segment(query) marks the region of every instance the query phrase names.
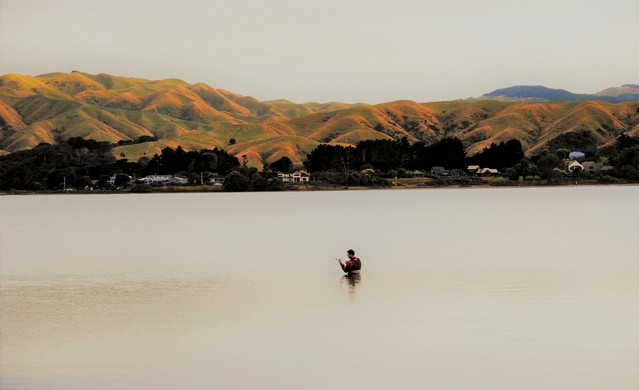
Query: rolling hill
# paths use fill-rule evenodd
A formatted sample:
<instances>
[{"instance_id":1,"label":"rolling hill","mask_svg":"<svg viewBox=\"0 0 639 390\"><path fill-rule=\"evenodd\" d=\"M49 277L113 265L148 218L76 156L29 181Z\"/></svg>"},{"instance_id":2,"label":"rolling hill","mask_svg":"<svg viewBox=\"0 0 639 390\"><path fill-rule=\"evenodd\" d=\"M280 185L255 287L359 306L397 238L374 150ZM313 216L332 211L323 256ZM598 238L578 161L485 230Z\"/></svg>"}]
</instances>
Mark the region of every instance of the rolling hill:
<instances>
[{"instance_id":1,"label":"rolling hill","mask_svg":"<svg viewBox=\"0 0 639 390\"><path fill-rule=\"evenodd\" d=\"M449 136L459 137L466 144L468 154L474 154L493 143L515 139L520 140L528 153L534 153L567 133L587 132L602 146L622 133L639 136L639 102L612 103L598 99L565 98L574 95L566 91L534 88L526 91L535 91L537 97L515 98L513 89L497 90L495 97L445 102L421 103L405 100L380 104L310 103L299 104L286 100L262 101L201 83L191 84L177 79L149 80L101 74L95 75L77 72L47 74L34 77L9 73L0 77L0 154L31 148L43 142L54 143L58 139L80 137L124 144L114 148L114 155L134 160L159 153L162 148L181 146L187 150L220 147L239 157L246 155L251 165L257 166L287 156L299 165L309 152L321 143L353 145L362 140L406 138L411 141L433 142ZM602 91L599 95L614 99L635 94L639 89L634 84ZM144 136L156 137L155 141L139 143L135 141ZM537 102L550 98L563 100Z\"/></svg>"}]
</instances>

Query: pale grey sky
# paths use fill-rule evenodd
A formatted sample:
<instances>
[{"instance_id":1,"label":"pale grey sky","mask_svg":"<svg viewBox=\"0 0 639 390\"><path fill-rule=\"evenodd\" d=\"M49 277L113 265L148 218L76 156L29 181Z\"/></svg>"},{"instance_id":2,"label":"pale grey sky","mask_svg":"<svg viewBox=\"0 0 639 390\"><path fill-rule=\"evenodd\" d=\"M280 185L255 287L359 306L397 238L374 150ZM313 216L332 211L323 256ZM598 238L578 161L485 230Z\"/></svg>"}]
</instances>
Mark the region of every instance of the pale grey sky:
<instances>
[{"instance_id":1,"label":"pale grey sky","mask_svg":"<svg viewBox=\"0 0 639 390\"><path fill-rule=\"evenodd\" d=\"M543 85L579 93L590 93L627 83L639 83L639 0L378 0L230 0L188 0L172 1L150 0L0 0L0 74L15 73L34 75L51 72L76 70L152 79L179 78L191 83L200 82L263 100L284 98L297 102L332 101L377 103L405 99L423 102L480 96L495 89L516 85Z\"/></svg>"}]
</instances>

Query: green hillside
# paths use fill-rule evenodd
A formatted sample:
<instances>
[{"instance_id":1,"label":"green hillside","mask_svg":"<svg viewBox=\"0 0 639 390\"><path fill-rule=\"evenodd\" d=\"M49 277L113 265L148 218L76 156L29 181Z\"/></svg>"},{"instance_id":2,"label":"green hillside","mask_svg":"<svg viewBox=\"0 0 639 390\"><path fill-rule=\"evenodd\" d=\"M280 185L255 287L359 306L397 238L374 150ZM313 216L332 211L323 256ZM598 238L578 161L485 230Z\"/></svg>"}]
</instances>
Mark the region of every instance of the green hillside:
<instances>
[{"instance_id":1,"label":"green hillside","mask_svg":"<svg viewBox=\"0 0 639 390\"><path fill-rule=\"evenodd\" d=\"M79 137L124 144L113 149L115 154L133 160L158 153L163 147L180 145L187 150L218 147L226 149L238 157L246 156L251 164L256 166L287 156L297 163L301 163L308 152L321 143L347 145L370 139L402 139L430 144L445 137L457 137L462 140L469 154L474 154L495 143L517 138L529 154L539 151L558 138L569 139L566 134L587 132L601 145L607 144L620 134L639 135L639 102L611 103L600 101L528 102L483 99L425 103L404 100L375 105L332 102L299 104L286 100L260 101L254 98L215 88L203 83L190 84L178 79L148 80L102 74L94 75L78 72L32 76L7 74L0 77L0 154L36 147L40 143L54 143L58 140ZM621 89L601 91L610 95L634 92L634 86L625 86ZM139 137L155 137L154 141L138 143Z\"/></svg>"}]
</instances>

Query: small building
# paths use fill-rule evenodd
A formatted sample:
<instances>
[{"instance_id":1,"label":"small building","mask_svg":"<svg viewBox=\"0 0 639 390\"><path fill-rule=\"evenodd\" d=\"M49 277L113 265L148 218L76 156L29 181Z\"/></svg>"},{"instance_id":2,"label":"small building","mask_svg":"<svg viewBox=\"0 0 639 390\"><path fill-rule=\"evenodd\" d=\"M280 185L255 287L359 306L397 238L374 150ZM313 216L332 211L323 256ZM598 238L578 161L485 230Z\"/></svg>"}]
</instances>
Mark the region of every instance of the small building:
<instances>
[{"instance_id":1,"label":"small building","mask_svg":"<svg viewBox=\"0 0 639 390\"><path fill-rule=\"evenodd\" d=\"M570 152L568 157L572 160L583 158L585 157L585 153L578 151L572 151L574 152Z\"/></svg>"},{"instance_id":2,"label":"small building","mask_svg":"<svg viewBox=\"0 0 639 390\"><path fill-rule=\"evenodd\" d=\"M164 175L150 175L143 178L137 179L136 182L144 184L156 185L167 184L171 177L172 176Z\"/></svg>"},{"instance_id":3,"label":"small building","mask_svg":"<svg viewBox=\"0 0 639 390\"><path fill-rule=\"evenodd\" d=\"M499 171L497 169L487 168L482 168L477 171L478 176L479 175L484 176L494 176L499 175Z\"/></svg>"},{"instance_id":4,"label":"small building","mask_svg":"<svg viewBox=\"0 0 639 390\"><path fill-rule=\"evenodd\" d=\"M179 185L183 185L188 184L188 179L183 177L173 176L169 181L170 184Z\"/></svg>"},{"instance_id":5,"label":"small building","mask_svg":"<svg viewBox=\"0 0 639 390\"><path fill-rule=\"evenodd\" d=\"M592 161L586 161L582 163L582 164L584 172L593 174L595 173L599 173L603 167L604 165L603 163L599 163Z\"/></svg>"},{"instance_id":6,"label":"small building","mask_svg":"<svg viewBox=\"0 0 639 390\"><path fill-rule=\"evenodd\" d=\"M576 161L572 161L568 166L568 171L572 173L573 172L582 172L584 168L583 167L580 163Z\"/></svg>"},{"instance_id":7,"label":"small building","mask_svg":"<svg viewBox=\"0 0 639 390\"><path fill-rule=\"evenodd\" d=\"M284 173L278 172L278 177L284 182L299 183L303 182L307 182L310 180L310 176L308 173L301 171L296 171L292 173Z\"/></svg>"},{"instance_id":8,"label":"small building","mask_svg":"<svg viewBox=\"0 0 639 390\"><path fill-rule=\"evenodd\" d=\"M469 165L467 169L467 172L470 174L475 174L480 170L480 166L478 165Z\"/></svg>"},{"instance_id":9,"label":"small building","mask_svg":"<svg viewBox=\"0 0 639 390\"><path fill-rule=\"evenodd\" d=\"M217 176L209 178L208 182L210 185L219 186L223 185L224 183L225 178L220 176Z\"/></svg>"}]
</instances>

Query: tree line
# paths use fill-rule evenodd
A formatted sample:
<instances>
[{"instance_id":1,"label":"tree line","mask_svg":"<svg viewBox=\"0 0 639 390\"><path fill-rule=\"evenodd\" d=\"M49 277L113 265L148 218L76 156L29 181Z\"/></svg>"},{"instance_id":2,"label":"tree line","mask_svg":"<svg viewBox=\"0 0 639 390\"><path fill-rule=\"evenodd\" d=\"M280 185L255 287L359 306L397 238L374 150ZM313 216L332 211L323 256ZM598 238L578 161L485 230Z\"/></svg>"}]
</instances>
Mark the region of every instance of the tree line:
<instances>
[{"instance_id":1,"label":"tree line","mask_svg":"<svg viewBox=\"0 0 639 390\"><path fill-rule=\"evenodd\" d=\"M514 165L524 157L524 152L520 141L514 140L491 145L480 153L470 157L466 156L465 148L461 140L457 138L445 138L435 143L428 145L423 142L410 143L407 139L397 140L373 140L361 141L354 147L348 147L337 145L322 144L307 155L305 166L310 172L327 171L342 171L359 170L368 167L385 172L402 169L428 171L437 165L449 169L465 169L470 165L475 164L500 169Z\"/></svg>"},{"instance_id":2,"label":"tree line","mask_svg":"<svg viewBox=\"0 0 639 390\"><path fill-rule=\"evenodd\" d=\"M111 176L119 174L126 176L143 177L149 175L173 175L180 174L193 179L202 179L202 173L225 175L235 169L239 169L241 165L237 158L218 148L187 152L179 146L175 149L167 147L151 158L145 156L134 162L124 159L116 160L112 153L114 145L110 143L78 138L72 138L65 140L60 140L54 145L43 143L31 149L20 151L0 157L0 189L33 190L57 190L63 187L82 189L98 181L98 186L105 186Z\"/></svg>"},{"instance_id":3,"label":"tree line","mask_svg":"<svg viewBox=\"0 0 639 390\"><path fill-rule=\"evenodd\" d=\"M305 167L317 177L329 178L344 185L354 181L353 176L343 174L369 171L386 173L386 177L401 177L414 170L428 172L434 167L442 167L462 173L471 165L497 169L504 177L514 181L536 177L552 182L558 183L565 179L565 160L569 157L571 141L579 145L576 149L585 151L585 159L609 164L615 168L608 173L609 177L629 181L639 181L639 140L626 135L620 135L613 144L604 148L598 148L590 133L574 133L550 143L547 148L532 156L526 158L521 142L515 139L498 143L494 143L475 155L467 156L462 140L455 138L446 138L429 145L422 142L410 143L405 138L400 140L369 140L360 142L354 147L324 144L320 145L306 156ZM583 172L575 172L573 176L583 175Z\"/></svg>"},{"instance_id":4,"label":"tree line","mask_svg":"<svg viewBox=\"0 0 639 390\"><path fill-rule=\"evenodd\" d=\"M17 152L0 157L0 190L58 190L63 187L82 189L92 185L109 186L109 178L116 174L116 184L127 184L129 177L142 177L150 175L179 175L187 178L191 183L199 183L213 176L225 176L224 189L228 191L265 190L281 190L285 186L277 176L277 172L287 173L297 169L305 169L312 174L314 180L332 184L352 186L390 186L386 178L400 177L413 170L427 171L437 166L464 171L470 165L495 168L512 181L534 176L551 181L560 181L569 151L562 143L527 158L519 140L512 140L491 145L478 154L467 156L462 141L456 138L446 138L429 145L423 142L410 143L407 139L361 141L355 147L337 145L321 144L307 155L303 167L294 165L289 157L283 157L270 164L265 164L262 171L248 166L245 156L242 161L219 148L185 151L182 147L162 149L160 153L150 157L145 156L134 162L127 159L116 159L111 151L115 145L105 142L71 137L53 144L41 144L32 149ZM620 179L635 181L639 180L639 140L622 134L610 147L586 149L586 158L596 161L605 160L616 168L610 173Z\"/></svg>"}]
</instances>

